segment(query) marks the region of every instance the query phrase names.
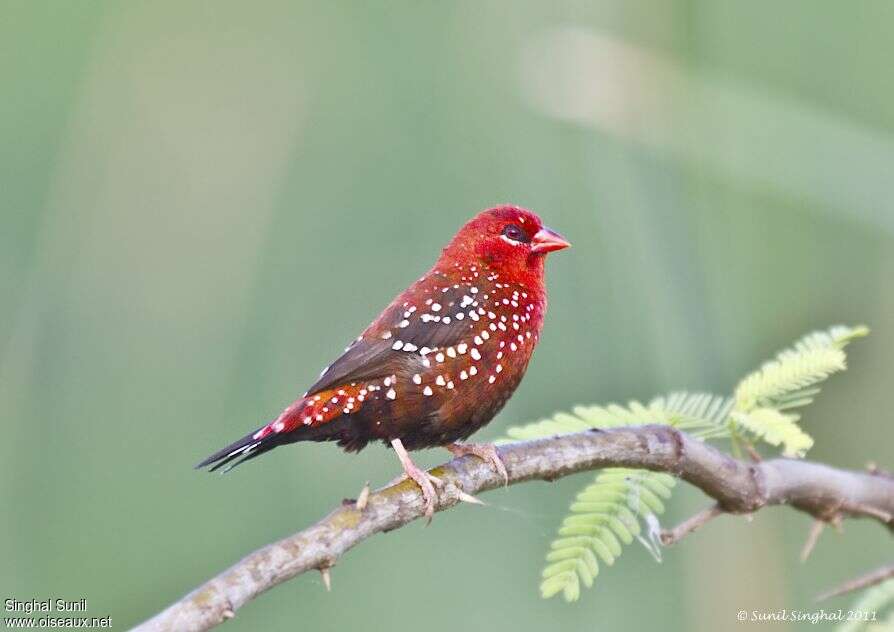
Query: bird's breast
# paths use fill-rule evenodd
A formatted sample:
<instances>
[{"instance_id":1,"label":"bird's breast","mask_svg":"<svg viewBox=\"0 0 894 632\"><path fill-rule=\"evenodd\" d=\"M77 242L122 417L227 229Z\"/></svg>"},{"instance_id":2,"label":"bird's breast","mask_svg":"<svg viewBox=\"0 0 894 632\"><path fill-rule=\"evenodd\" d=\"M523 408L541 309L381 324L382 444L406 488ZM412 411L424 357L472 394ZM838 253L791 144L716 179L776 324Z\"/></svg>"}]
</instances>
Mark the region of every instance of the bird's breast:
<instances>
[{"instance_id":1,"label":"bird's breast","mask_svg":"<svg viewBox=\"0 0 894 632\"><path fill-rule=\"evenodd\" d=\"M546 302L544 296L521 285L500 281L497 274L472 268L458 271L459 279L435 270L408 289L330 366L306 398L282 426L273 423L273 431L284 431L300 425L324 438L336 438L349 449L358 449L368 441L400 439L408 449L440 445L467 437L495 417L520 383L539 339Z\"/></svg>"},{"instance_id":2,"label":"bird's breast","mask_svg":"<svg viewBox=\"0 0 894 632\"><path fill-rule=\"evenodd\" d=\"M507 401L522 379L540 335L546 299L511 284L495 283L482 289L470 299L451 306L454 322L458 313L463 323L462 333L448 344L414 350L419 361L408 362L405 374L396 374L391 385L393 399L382 403L383 413L378 415L373 430L383 438L401 437L408 448L440 445L466 437L491 420ZM423 309L432 305L424 302L418 317L434 327L443 326L432 319L438 313Z\"/></svg>"}]
</instances>

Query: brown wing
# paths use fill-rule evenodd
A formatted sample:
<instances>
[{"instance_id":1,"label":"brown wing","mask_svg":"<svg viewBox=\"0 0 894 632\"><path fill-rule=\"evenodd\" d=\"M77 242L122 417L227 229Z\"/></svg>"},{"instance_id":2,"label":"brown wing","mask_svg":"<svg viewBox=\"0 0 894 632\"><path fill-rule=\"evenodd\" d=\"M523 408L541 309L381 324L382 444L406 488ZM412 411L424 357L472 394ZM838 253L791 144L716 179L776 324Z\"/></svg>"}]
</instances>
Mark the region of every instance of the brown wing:
<instances>
[{"instance_id":1,"label":"brown wing","mask_svg":"<svg viewBox=\"0 0 894 632\"><path fill-rule=\"evenodd\" d=\"M431 351L457 344L467 337L484 313L470 283L458 283L440 287L429 277L425 277L396 299L366 331L346 349L345 353L324 370L317 382L306 393L310 395L341 385L381 378L394 374L407 375L420 371L425 364L425 355Z\"/></svg>"}]
</instances>

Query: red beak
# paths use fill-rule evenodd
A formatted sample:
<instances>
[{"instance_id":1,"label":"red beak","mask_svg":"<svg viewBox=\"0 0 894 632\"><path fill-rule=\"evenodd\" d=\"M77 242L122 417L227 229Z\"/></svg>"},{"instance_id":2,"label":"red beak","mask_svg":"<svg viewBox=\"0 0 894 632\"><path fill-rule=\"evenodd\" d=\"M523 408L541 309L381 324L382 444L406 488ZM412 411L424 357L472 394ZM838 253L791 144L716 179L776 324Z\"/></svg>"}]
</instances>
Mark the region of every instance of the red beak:
<instances>
[{"instance_id":1,"label":"red beak","mask_svg":"<svg viewBox=\"0 0 894 632\"><path fill-rule=\"evenodd\" d=\"M570 247L572 245L566 239L556 232L548 228L544 227L536 233L531 240L533 253L546 253L563 249Z\"/></svg>"}]
</instances>

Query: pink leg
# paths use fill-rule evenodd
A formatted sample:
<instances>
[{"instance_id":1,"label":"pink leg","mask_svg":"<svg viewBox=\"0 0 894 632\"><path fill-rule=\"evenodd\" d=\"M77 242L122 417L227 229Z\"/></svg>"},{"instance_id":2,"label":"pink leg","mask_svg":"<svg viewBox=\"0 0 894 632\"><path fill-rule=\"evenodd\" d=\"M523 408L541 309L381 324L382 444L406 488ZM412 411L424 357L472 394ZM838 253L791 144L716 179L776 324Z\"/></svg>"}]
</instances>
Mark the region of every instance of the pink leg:
<instances>
[{"instance_id":1,"label":"pink leg","mask_svg":"<svg viewBox=\"0 0 894 632\"><path fill-rule=\"evenodd\" d=\"M473 455L478 457L491 465L494 469L504 480L504 484L508 485L509 479L508 473L502 460L493 444L475 444L473 443L465 444L454 443L443 446L455 456Z\"/></svg>"},{"instance_id":2,"label":"pink leg","mask_svg":"<svg viewBox=\"0 0 894 632\"><path fill-rule=\"evenodd\" d=\"M417 467L411 459L408 453L399 439L393 439L391 444L400 461L405 473L404 478L410 478L418 484L422 492L425 503L425 515L430 523L434 511L434 504L437 497L434 486L440 487L444 484L442 480Z\"/></svg>"}]
</instances>

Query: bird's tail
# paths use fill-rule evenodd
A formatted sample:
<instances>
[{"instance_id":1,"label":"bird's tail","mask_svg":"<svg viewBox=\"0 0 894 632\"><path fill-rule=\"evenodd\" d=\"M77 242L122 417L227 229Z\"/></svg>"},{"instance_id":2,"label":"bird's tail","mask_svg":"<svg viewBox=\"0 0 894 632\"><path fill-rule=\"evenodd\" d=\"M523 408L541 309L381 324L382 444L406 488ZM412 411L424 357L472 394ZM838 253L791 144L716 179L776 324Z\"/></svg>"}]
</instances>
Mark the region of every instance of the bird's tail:
<instances>
[{"instance_id":1,"label":"bird's tail","mask_svg":"<svg viewBox=\"0 0 894 632\"><path fill-rule=\"evenodd\" d=\"M215 471L222 468L226 472L238 465L261 455L280 445L303 441L317 441L338 440L340 445L350 450L359 451L366 443L365 439L358 441L347 432L342 413L357 407L352 403L346 403L350 408L332 405L341 398L347 397L343 389L336 391L329 391L310 397L299 398L283 411L278 417L259 429L245 436L210 456L197 465L196 469L211 466L209 471Z\"/></svg>"},{"instance_id":2,"label":"bird's tail","mask_svg":"<svg viewBox=\"0 0 894 632\"><path fill-rule=\"evenodd\" d=\"M197 470L211 465L209 472L223 468L222 473L227 472L238 465L263 454L284 442L282 436L268 431L269 425L261 428L256 431L245 436L215 453L196 465Z\"/></svg>"}]
</instances>

